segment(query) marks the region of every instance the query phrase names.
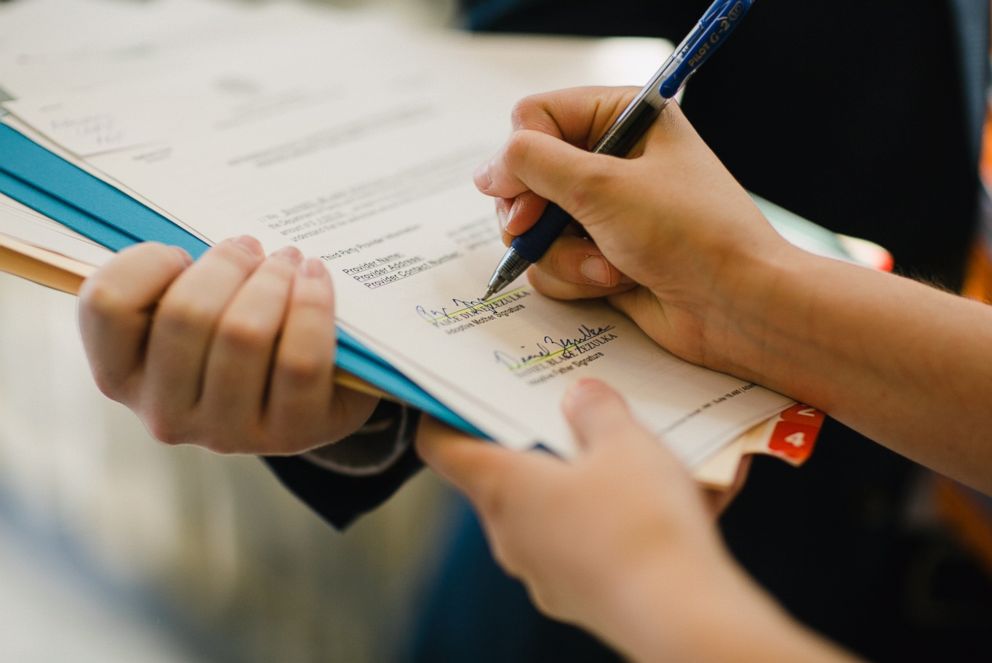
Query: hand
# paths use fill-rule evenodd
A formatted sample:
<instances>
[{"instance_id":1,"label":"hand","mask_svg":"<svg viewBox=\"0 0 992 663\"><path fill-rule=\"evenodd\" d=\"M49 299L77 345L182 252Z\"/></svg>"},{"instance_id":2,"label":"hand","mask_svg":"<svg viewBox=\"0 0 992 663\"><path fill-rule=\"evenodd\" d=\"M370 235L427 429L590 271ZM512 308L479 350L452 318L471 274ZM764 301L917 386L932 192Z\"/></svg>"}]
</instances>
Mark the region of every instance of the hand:
<instances>
[{"instance_id":1,"label":"hand","mask_svg":"<svg viewBox=\"0 0 992 663\"><path fill-rule=\"evenodd\" d=\"M417 445L424 461L468 496L481 518L496 559L509 573L522 579L540 609L554 617L584 626L631 654L645 651L638 643L649 634L631 634L633 612L650 614L651 634L667 641L667 654L675 654L690 624L721 601L734 601L751 591L724 551L702 496L682 465L632 417L620 396L600 382L588 380L577 383L562 405L580 446L579 456L569 464L544 453L520 453L465 437L430 420L422 423Z\"/></svg>"},{"instance_id":2,"label":"hand","mask_svg":"<svg viewBox=\"0 0 992 663\"><path fill-rule=\"evenodd\" d=\"M134 410L157 439L170 444L191 443L222 453L295 454L341 439L363 425L377 404L374 398L334 386L332 378L335 347L333 292L330 276L319 259L304 260L298 249L287 247L266 258L258 241L244 236L218 244L195 263L179 248L147 243L123 251L84 283L80 296L79 320L84 344L96 382L103 393Z\"/></svg>"},{"instance_id":3,"label":"hand","mask_svg":"<svg viewBox=\"0 0 992 663\"><path fill-rule=\"evenodd\" d=\"M703 495L708 511L715 517L720 517L739 495L748 480L753 459L753 455L746 455L741 458L732 483L725 488L720 489L712 488L704 488Z\"/></svg>"},{"instance_id":4,"label":"hand","mask_svg":"<svg viewBox=\"0 0 992 663\"><path fill-rule=\"evenodd\" d=\"M735 329L734 305L748 274L759 272L753 267L794 256L791 247L769 225L749 197L697 135L674 102L667 107L628 160L586 152L637 92L632 88L580 88L534 96L520 102L513 113L514 134L496 156L476 172L475 181L481 191L496 198L506 243L532 226L550 198L579 221L588 238L577 232L561 237L529 275L534 286L546 295L567 299L605 296L662 346L687 360L726 370L732 361Z\"/></svg>"},{"instance_id":5,"label":"hand","mask_svg":"<svg viewBox=\"0 0 992 663\"><path fill-rule=\"evenodd\" d=\"M424 461L468 497L481 519L495 557L506 570L523 581L539 609L556 618L585 627L635 661L682 660L842 661L850 658L792 623L734 564L724 550L700 494L681 464L651 435L633 419L620 395L599 382L585 379L572 388L562 406L579 444L580 455L569 464L544 453L514 451L466 437L427 418L420 426L416 447Z\"/></svg>"}]
</instances>

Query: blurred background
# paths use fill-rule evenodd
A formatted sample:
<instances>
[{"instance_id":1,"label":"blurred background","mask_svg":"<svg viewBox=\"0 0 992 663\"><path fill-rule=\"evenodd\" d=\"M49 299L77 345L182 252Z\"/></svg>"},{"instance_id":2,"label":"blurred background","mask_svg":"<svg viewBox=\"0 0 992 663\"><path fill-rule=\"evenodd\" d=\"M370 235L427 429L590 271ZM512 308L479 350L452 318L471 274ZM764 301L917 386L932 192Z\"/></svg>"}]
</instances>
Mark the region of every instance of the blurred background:
<instances>
[{"instance_id":1,"label":"blurred background","mask_svg":"<svg viewBox=\"0 0 992 663\"><path fill-rule=\"evenodd\" d=\"M280 486L274 476L254 457L221 457L196 448L169 448L153 440L131 412L101 396L90 379L76 326L75 299L0 272L0 657L1 661L140 661L147 663L182 661L391 661L416 612L418 592L434 567L451 496L432 476L423 472L385 506L339 535ZM390 9L412 23L440 25L452 21L449 0L340 0L335 6Z\"/></svg>"},{"instance_id":2,"label":"blurred background","mask_svg":"<svg viewBox=\"0 0 992 663\"><path fill-rule=\"evenodd\" d=\"M329 661L390 661L416 610L416 593L438 550L447 494L432 476L423 472L384 507L340 535L287 492L257 458L223 457L197 448L169 448L152 440L132 413L102 396L92 384L76 327L74 298L0 273L0 565L0 661Z\"/></svg>"}]
</instances>

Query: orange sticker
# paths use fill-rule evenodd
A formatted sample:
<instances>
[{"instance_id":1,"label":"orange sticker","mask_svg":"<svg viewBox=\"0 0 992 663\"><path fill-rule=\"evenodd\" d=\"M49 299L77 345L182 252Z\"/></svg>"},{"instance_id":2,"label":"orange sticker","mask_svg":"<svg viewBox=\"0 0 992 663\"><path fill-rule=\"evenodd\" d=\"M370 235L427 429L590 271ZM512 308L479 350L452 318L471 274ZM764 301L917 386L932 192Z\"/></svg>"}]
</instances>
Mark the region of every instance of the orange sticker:
<instances>
[{"instance_id":1,"label":"orange sticker","mask_svg":"<svg viewBox=\"0 0 992 663\"><path fill-rule=\"evenodd\" d=\"M767 449L768 453L797 466L805 462L812 454L816 441L825 418L822 412L803 405L796 405L783 412L776 423L769 439Z\"/></svg>"}]
</instances>

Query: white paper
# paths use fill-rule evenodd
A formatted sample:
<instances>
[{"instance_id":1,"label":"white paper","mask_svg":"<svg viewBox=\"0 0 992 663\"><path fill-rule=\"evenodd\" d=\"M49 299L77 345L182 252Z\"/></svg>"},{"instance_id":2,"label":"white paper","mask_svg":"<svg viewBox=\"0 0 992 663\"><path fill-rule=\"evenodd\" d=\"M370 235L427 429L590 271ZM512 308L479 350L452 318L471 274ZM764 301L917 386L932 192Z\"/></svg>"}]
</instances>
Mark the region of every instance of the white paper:
<instances>
[{"instance_id":1,"label":"white paper","mask_svg":"<svg viewBox=\"0 0 992 663\"><path fill-rule=\"evenodd\" d=\"M99 267L112 257L113 253L65 227L5 196L0 193L0 233L34 246L55 252L83 263Z\"/></svg>"},{"instance_id":2,"label":"white paper","mask_svg":"<svg viewBox=\"0 0 992 663\"><path fill-rule=\"evenodd\" d=\"M247 232L259 237L269 251L293 242L308 254L322 256L334 276L340 324L468 420L506 444L519 447L542 443L565 456L574 452L574 443L558 407L567 386L583 376L603 379L625 394L637 415L664 438L689 465L696 465L739 433L792 403L781 395L676 359L649 340L626 318L601 302L561 303L542 297L521 281L490 302L477 301L502 251L491 201L475 191L469 175L507 136L510 106L525 93L587 81L623 83L642 81L661 61L660 53L643 60L633 81L628 71L605 72L603 61L623 59L615 43L584 46L574 41L510 39L494 40L403 33L392 28L371 27L338 40L296 39L308 63L318 57L327 67L303 67L286 56L270 53L261 65L256 51L221 61L211 59L128 86L100 85L56 99L24 96L7 106L22 120L111 179L136 192L212 242ZM360 46L377 39L389 39L389 49ZM222 76L238 85L217 84Z\"/></svg>"}]
</instances>

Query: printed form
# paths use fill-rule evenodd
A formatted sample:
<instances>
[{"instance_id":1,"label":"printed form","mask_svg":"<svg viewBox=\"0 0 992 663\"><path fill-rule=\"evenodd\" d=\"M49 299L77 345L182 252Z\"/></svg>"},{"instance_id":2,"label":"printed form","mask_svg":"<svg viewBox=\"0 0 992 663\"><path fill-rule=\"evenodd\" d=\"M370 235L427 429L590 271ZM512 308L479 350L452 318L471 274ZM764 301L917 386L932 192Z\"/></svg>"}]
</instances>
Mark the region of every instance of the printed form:
<instances>
[{"instance_id":1,"label":"printed form","mask_svg":"<svg viewBox=\"0 0 992 663\"><path fill-rule=\"evenodd\" d=\"M359 67L338 66L316 73L284 57L232 59L157 78L153 86L103 86L57 100L24 98L6 105L15 116L123 188L137 193L210 242L249 232L259 238L269 252L289 243L324 260L334 279L340 325L458 413L501 442L518 449L540 443L567 457L575 446L558 406L568 386L582 377L600 378L624 393L638 417L658 433L687 464L694 467L746 429L791 405L790 399L741 380L689 364L663 351L621 314L601 302L563 303L539 295L523 279L489 301L478 299L503 250L491 201L474 190L470 174L506 138L511 102L528 92L589 80L590 66L576 68L574 56L544 70L512 40L428 39L389 34L395 52L407 53L402 63L373 58ZM300 37L302 52L340 60L356 52L353 39L330 46ZM659 53L643 66L629 82L638 84L662 60ZM562 74L570 58L570 78Z\"/></svg>"}]
</instances>

